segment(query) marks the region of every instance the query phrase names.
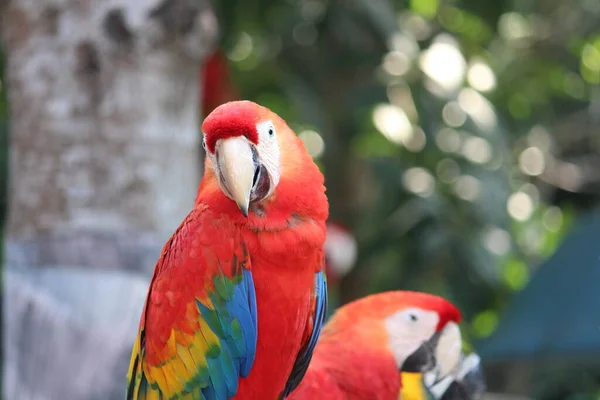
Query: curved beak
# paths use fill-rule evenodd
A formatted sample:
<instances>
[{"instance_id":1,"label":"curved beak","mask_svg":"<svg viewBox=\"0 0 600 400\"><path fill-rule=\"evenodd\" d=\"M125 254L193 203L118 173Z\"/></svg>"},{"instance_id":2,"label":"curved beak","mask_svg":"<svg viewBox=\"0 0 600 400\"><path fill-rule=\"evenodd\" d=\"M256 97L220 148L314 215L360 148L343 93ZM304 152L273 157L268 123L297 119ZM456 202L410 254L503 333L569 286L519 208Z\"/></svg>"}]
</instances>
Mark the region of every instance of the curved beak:
<instances>
[{"instance_id":1,"label":"curved beak","mask_svg":"<svg viewBox=\"0 0 600 400\"><path fill-rule=\"evenodd\" d=\"M215 150L217 162L219 166L220 178L224 186L228 196L235 201L243 215L247 217L251 193L254 183L254 179L256 166L256 162L252 146L245 137L233 137L225 139L219 140Z\"/></svg>"},{"instance_id":2,"label":"curved beak","mask_svg":"<svg viewBox=\"0 0 600 400\"><path fill-rule=\"evenodd\" d=\"M441 380L430 385L425 384L429 392L433 394L435 398L442 400L479 400L483 399L486 389L486 385L485 378L479 356L473 353L468 356L463 358L458 367L456 373L448 376ZM428 380L435 381L435 378L429 380L427 376L424 380Z\"/></svg>"},{"instance_id":3,"label":"curved beak","mask_svg":"<svg viewBox=\"0 0 600 400\"><path fill-rule=\"evenodd\" d=\"M441 377L446 376L455 369L460 360L462 345L462 339L458 325L453 322L448 322L442 329L434 334L430 339L425 342L406 359L403 364L401 370L404 372L424 372L435 371L436 376Z\"/></svg>"}]
</instances>

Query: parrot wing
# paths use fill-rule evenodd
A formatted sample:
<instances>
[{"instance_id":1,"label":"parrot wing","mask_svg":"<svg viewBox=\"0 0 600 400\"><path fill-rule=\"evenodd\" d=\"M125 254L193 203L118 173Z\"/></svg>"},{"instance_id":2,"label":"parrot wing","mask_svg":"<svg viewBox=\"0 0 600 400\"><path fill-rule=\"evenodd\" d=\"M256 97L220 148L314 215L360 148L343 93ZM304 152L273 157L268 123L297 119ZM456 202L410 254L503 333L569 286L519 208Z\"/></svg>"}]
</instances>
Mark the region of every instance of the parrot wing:
<instances>
[{"instance_id":1,"label":"parrot wing","mask_svg":"<svg viewBox=\"0 0 600 400\"><path fill-rule=\"evenodd\" d=\"M296 389L302 380L308 368L310 362L312 358L314 349L318 340L325 319L327 308L327 284L324 271L320 271L315 274L315 282L313 302L314 304L314 310L307 326L308 333L307 338L296 359L282 396L284 400L290 393Z\"/></svg>"},{"instance_id":2,"label":"parrot wing","mask_svg":"<svg viewBox=\"0 0 600 400\"><path fill-rule=\"evenodd\" d=\"M196 210L191 213L165 245L156 267L142 315L139 332L135 342L129 370L127 400L178 399L226 400L234 396L238 389L238 377L247 377L254 362L257 340L257 310L255 292L249 257L239 231L229 220L215 217L209 210Z\"/></svg>"}]
</instances>

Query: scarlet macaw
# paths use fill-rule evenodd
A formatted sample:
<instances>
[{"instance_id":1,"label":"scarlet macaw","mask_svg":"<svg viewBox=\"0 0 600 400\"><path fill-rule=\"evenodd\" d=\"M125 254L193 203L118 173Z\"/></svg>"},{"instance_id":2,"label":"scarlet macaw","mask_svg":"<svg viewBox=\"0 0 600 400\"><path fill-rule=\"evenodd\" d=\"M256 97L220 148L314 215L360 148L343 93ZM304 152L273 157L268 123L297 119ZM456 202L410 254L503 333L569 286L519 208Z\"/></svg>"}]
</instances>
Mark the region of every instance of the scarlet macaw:
<instances>
[{"instance_id":1,"label":"scarlet macaw","mask_svg":"<svg viewBox=\"0 0 600 400\"><path fill-rule=\"evenodd\" d=\"M235 101L217 107L202 123L206 153L205 174L200 185L195 206L166 244L156 265L132 354L128 377L127 399L231 399L258 400L282 398L299 384L309 363L324 317L327 300L326 284L323 272L323 250L328 212L323 176L300 140L282 119L268 109L248 101Z\"/></svg>"}]
</instances>

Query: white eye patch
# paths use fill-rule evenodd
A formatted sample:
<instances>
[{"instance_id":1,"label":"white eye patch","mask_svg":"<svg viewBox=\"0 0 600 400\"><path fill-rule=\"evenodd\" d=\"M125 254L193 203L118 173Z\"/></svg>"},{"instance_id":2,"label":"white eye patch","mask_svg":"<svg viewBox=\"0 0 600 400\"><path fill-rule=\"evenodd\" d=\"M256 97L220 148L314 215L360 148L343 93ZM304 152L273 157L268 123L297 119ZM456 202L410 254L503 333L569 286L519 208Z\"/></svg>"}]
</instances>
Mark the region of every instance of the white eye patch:
<instances>
[{"instance_id":1,"label":"white eye patch","mask_svg":"<svg viewBox=\"0 0 600 400\"><path fill-rule=\"evenodd\" d=\"M271 188L269 194L271 194L279 182L280 176L280 150L278 142L276 138L277 134L275 126L271 120L267 120L257 124L256 127L259 139L258 144L256 148L258 153L260 162L264 165L269 175L271 182Z\"/></svg>"}]
</instances>

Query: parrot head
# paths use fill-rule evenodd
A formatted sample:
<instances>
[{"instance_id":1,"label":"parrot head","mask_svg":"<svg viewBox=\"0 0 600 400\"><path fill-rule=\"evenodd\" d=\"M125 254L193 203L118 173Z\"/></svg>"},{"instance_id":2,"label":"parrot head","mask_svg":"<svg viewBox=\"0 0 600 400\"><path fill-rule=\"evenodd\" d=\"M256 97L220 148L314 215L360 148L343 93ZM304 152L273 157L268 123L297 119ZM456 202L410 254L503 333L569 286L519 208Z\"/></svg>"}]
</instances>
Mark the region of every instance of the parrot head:
<instances>
[{"instance_id":1,"label":"parrot head","mask_svg":"<svg viewBox=\"0 0 600 400\"><path fill-rule=\"evenodd\" d=\"M316 194L309 191L303 200L298 201L301 191L311 187L320 186L320 192L324 193L323 178L301 141L288 126L283 119L268 109L250 101L233 101L221 105L212 111L203 122L202 127L207 158L205 180L215 181L225 196L233 200L243 215L248 218L249 207L254 203L267 202L273 197L278 187L293 182L296 188L295 193L296 197L293 201L295 206L305 204L308 209L312 206L307 196Z\"/></svg>"},{"instance_id":2,"label":"parrot head","mask_svg":"<svg viewBox=\"0 0 600 400\"><path fill-rule=\"evenodd\" d=\"M324 330L323 335L342 330L344 326L354 325L361 326L361 330L371 332L370 345L381 346L394 362L397 370L401 372L416 372L420 373L435 371L436 376L445 376L453 370L461 359L462 339L458 324L461 318L459 310L452 304L443 298L425 293L404 291L395 291L375 294L345 305L333 317Z\"/></svg>"}]
</instances>

